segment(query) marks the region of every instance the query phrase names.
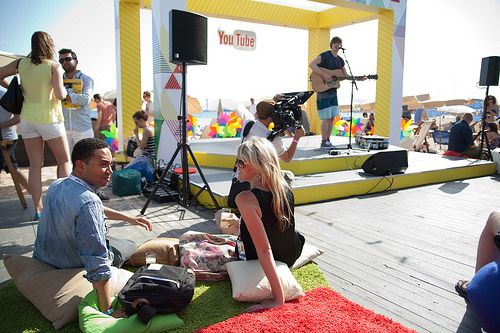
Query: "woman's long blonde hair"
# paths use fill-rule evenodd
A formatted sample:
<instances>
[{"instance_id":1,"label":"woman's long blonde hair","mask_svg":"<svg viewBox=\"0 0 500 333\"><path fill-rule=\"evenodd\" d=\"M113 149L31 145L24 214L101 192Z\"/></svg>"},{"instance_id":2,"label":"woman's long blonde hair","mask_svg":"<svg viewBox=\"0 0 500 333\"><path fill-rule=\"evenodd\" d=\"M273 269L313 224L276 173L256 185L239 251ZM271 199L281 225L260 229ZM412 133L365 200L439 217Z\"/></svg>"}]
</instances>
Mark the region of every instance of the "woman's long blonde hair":
<instances>
[{"instance_id":1,"label":"woman's long blonde hair","mask_svg":"<svg viewBox=\"0 0 500 333\"><path fill-rule=\"evenodd\" d=\"M278 220L278 228L282 231L291 223L292 213L289 201L287 197L287 192L291 189L281 173L278 155L273 145L267 139L263 138L254 137L238 146L237 153L238 158L242 160L247 164L251 164L257 171L256 179L253 179L252 182L258 183L260 182L263 186L271 191L273 197L272 202L273 211Z\"/></svg>"}]
</instances>

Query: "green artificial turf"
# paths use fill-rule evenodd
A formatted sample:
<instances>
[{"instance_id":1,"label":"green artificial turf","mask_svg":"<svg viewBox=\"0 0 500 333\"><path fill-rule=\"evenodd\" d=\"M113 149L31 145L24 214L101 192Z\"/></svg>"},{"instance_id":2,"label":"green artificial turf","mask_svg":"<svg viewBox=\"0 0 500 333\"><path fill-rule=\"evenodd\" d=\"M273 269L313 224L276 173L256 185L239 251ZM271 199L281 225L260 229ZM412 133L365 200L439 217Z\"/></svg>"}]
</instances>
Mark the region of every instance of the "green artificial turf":
<instances>
[{"instance_id":1,"label":"green artificial turf","mask_svg":"<svg viewBox=\"0 0 500 333\"><path fill-rule=\"evenodd\" d=\"M196 285L195 293L192 302L178 315L185 322L185 326L171 332L177 333L192 332L198 328L209 326L235 316L243 312L251 304L238 302L232 299L230 281L216 282L207 282L199 281ZM51 323L45 319L31 303L19 293L12 281L7 281L0 289L0 320L2 333L19 332L27 333L42 332L56 332L61 333L80 332L77 322L66 326L57 331L53 329ZM328 286L327 281L315 263L310 263L292 272L295 277L305 291L321 286Z\"/></svg>"}]
</instances>

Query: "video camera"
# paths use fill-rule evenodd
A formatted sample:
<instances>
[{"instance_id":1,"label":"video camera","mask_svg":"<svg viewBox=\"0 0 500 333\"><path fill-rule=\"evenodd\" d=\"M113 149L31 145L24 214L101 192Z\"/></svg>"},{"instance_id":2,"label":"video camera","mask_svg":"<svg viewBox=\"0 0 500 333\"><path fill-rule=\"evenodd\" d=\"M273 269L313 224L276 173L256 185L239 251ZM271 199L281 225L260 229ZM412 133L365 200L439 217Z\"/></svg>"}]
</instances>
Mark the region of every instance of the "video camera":
<instances>
[{"instance_id":1,"label":"video camera","mask_svg":"<svg viewBox=\"0 0 500 333\"><path fill-rule=\"evenodd\" d=\"M300 105L304 104L312 95L314 91L305 91L301 92L284 93L275 96L275 103L272 115L274 126L273 130L268 138L271 142L276 135L286 130L291 127L297 128L302 126L302 112Z\"/></svg>"}]
</instances>

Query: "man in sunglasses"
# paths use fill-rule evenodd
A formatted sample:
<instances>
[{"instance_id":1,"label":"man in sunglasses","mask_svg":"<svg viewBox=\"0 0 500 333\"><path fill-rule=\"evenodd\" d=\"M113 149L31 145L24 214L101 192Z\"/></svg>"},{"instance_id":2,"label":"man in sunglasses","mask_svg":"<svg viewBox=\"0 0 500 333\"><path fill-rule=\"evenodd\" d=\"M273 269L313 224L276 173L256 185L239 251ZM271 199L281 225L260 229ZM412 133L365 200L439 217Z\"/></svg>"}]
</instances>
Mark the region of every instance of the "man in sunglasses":
<instances>
[{"instance_id":1,"label":"man in sunglasses","mask_svg":"<svg viewBox=\"0 0 500 333\"><path fill-rule=\"evenodd\" d=\"M85 138L93 138L94 136L89 106L93 93L93 89L94 83L92 79L77 69L78 61L76 53L70 49L64 48L59 51L59 61L63 68L65 73L63 74L64 84L68 92L66 100L63 101L63 110L65 126L69 145L70 152L78 141Z\"/></svg>"},{"instance_id":2,"label":"man in sunglasses","mask_svg":"<svg viewBox=\"0 0 500 333\"><path fill-rule=\"evenodd\" d=\"M66 131L70 152L72 152L74 145L82 139L93 138L94 134L89 106L93 92L94 84L93 79L86 75L77 69L78 61L76 53L70 49L64 48L59 51L59 61L64 70L63 78L65 87L68 93L66 98L63 102L63 112ZM103 200L109 200L109 198L102 190L98 190L98 196Z\"/></svg>"}]
</instances>

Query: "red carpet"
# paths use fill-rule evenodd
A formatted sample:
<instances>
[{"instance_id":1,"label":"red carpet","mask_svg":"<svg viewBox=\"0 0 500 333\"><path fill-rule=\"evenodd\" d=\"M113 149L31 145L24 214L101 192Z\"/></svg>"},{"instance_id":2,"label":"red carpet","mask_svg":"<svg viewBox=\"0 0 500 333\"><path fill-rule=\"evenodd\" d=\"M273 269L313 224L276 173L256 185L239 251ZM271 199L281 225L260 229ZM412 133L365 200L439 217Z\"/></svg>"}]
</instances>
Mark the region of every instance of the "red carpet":
<instances>
[{"instance_id":1,"label":"red carpet","mask_svg":"<svg viewBox=\"0 0 500 333\"><path fill-rule=\"evenodd\" d=\"M223 332L241 333L256 332L281 332L285 333L308 332L340 332L344 333L349 332L363 333L392 332L402 333L407 332L415 332L384 316L377 314L354 303L328 288L318 288L307 292L305 296L282 306L257 313L245 313L197 331L198 333Z\"/></svg>"}]
</instances>

